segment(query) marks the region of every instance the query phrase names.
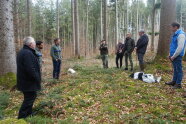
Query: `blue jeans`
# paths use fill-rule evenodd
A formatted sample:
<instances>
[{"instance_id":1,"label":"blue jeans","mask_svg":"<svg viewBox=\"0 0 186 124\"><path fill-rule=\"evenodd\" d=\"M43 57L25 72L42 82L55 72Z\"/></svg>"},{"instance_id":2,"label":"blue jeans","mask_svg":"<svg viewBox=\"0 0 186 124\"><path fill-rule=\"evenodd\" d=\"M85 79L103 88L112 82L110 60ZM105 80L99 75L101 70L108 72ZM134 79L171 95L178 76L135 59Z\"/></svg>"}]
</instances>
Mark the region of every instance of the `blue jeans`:
<instances>
[{"instance_id":1,"label":"blue jeans","mask_svg":"<svg viewBox=\"0 0 186 124\"><path fill-rule=\"evenodd\" d=\"M53 78L55 79L59 79L60 72L61 68L61 60L56 60L58 61L54 60L53 61Z\"/></svg>"},{"instance_id":2,"label":"blue jeans","mask_svg":"<svg viewBox=\"0 0 186 124\"><path fill-rule=\"evenodd\" d=\"M137 53L139 64L142 65L144 64L144 55L146 54L138 53Z\"/></svg>"},{"instance_id":3,"label":"blue jeans","mask_svg":"<svg viewBox=\"0 0 186 124\"><path fill-rule=\"evenodd\" d=\"M182 58L183 57L179 56L178 57L174 59L172 63L173 65L174 73L173 77L173 81L177 83L175 84L181 84L183 76L182 62Z\"/></svg>"}]
</instances>

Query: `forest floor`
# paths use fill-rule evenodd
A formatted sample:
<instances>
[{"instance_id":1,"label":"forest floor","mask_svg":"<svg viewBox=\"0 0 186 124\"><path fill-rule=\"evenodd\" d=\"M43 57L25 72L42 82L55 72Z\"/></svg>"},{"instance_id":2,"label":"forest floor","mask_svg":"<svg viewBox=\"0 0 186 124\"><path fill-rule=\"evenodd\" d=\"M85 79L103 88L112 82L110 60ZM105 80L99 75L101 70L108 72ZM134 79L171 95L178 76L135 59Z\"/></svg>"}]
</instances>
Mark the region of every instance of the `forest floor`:
<instances>
[{"instance_id":1,"label":"forest floor","mask_svg":"<svg viewBox=\"0 0 186 124\"><path fill-rule=\"evenodd\" d=\"M184 89L174 90L170 87L163 84L170 80L172 71L171 66L168 61L164 60L160 63L149 63L145 72L163 76L161 83L148 84L143 82L134 80L129 78L130 72L115 68L114 57L110 57L110 69L102 69L101 64L101 60L93 58L91 59L82 59L78 60L74 59L63 60L63 72L60 80L51 80L52 64L50 59L45 59L45 62L43 72L43 94L39 95L35 103L34 107L37 112L36 116L26 119L26 123L37 124L50 124L54 123L59 124L69 124L80 123L85 124L92 123L90 124L98 123L96 124L105 123L117 123L144 124L151 123L156 124L179 123L186 123L186 100L182 96ZM4 95L0 95L0 106L2 103L5 107L1 110L0 108L0 119L17 118L18 111L20 107L23 97L21 93L17 91L10 92L5 90ZM67 69L71 67L78 72L73 75L67 73ZM0 124L4 124L6 120L4 121L0 121ZM4 102L1 102L2 97Z\"/></svg>"}]
</instances>

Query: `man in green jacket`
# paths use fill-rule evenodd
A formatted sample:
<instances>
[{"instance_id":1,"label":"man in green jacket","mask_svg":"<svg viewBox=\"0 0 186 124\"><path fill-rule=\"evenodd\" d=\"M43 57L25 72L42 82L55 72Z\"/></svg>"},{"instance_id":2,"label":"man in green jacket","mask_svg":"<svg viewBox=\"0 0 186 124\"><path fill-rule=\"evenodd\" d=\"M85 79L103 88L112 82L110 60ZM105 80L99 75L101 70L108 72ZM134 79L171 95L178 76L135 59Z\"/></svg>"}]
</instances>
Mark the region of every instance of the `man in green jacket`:
<instances>
[{"instance_id":1,"label":"man in green jacket","mask_svg":"<svg viewBox=\"0 0 186 124\"><path fill-rule=\"evenodd\" d=\"M126 66L125 70L128 70L128 58L130 61L131 67L131 71L133 71L133 64L132 57L132 53L134 50L135 46L135 42L131 37L131 33L128 33L126 38L125 42L124 46L125 44L125 62Z\"/></svg>"},{"instance_id":2,"label":"man in green jacket","mask_svg":"<svg viewBox=\"0 0 186 124\"><path fill-rule=\"evenodd\" d=\"M102 60L103 64L104 69L105 68L108 68L108 48L105 40L102 40L99 48Z\"/></svg>"},{"instance_id":3,"label":"man in green jacket","mask_svg":"<svg viewBox=\"0 0 186 124\"><path fill-rule=\"evenodd\" d=\"M62 57L62 50L60 46L60 42L61 42L59 38L55 38L57 39L54 39L54 44L51 48L51 49L50 53L52 58L53 64L53 78L55 79L59 79L61 67Z\"/></svg>"}]
</instances>

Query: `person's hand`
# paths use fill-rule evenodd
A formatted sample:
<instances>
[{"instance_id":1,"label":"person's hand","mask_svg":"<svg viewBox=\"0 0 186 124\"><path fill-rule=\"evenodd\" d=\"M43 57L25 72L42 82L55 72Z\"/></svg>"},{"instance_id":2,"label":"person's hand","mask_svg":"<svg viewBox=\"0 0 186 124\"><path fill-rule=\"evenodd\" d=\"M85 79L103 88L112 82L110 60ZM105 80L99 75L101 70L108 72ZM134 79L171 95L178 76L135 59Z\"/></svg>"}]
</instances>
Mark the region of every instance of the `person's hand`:
<instances>
[{"instance_id":1,"label":"person's hand","mask_svg":"<svg viewBox=\"0 0 186 124\"><path fill-rule=\"evenodd\" d=\"M58 61L58 59L55 60Z\"/></svg>"},{"instance_id":2,"label":"person's hand","mask_svg":"<svg viewBox=\"0 0 186 124\"><path fill-rule=\"evenodd\" d=\"M174 57L170 57L170 60L173 61L174 61L175 58Z\"/></svg>"},{"instance_id":3,"label":"person's hand","mask_svg":"<svg viewBox=\"0 0 186 124\"><path fill-rule=\"evenodd\" d=\"M135 47L134 50L135 53L137 51L137 47Z\"/></svg>"}]
</instances>

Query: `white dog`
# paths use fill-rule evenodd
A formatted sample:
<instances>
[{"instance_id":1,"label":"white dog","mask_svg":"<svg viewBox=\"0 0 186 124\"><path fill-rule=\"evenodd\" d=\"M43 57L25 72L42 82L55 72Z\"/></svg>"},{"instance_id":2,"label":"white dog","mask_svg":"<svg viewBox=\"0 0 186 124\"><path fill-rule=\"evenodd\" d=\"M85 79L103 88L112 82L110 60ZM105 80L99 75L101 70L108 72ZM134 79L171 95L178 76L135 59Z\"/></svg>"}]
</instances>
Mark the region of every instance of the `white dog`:
<instances>
[{"instance_id":1,"label":"white dog","mask_svg":"<svg viewBox=\"0 0 186 124\"><path fill-rule=\"evenodd\" d=\"M71 68L69 68L68 71L69 73L74 74L77 72Z\"/></svg>"},{"instance_id":2,"label":"white dog","mask_svg":"<svg viewBox=\"0 0 186 124\"><path fill-rule=\"evenodd\" d=\"M154 75L150 74L146 74L142 72L138 72L131 74L130 77L136 80L139 79L137 80L141 80L147 83L159 83L161 81L161 77L155 77Z\"/></svg>"}]
</instances>

